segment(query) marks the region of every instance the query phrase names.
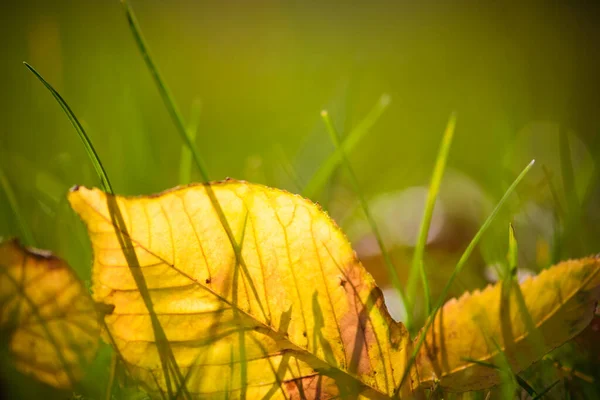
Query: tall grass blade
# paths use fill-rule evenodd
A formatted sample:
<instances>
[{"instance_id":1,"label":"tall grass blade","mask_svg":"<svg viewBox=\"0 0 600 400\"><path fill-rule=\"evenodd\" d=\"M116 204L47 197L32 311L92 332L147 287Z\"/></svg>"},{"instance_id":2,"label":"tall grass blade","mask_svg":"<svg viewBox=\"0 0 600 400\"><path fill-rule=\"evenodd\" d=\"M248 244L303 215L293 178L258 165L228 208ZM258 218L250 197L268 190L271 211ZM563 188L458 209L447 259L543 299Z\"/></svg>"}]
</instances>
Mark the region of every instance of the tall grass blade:
<instances>
[{"instance_id":1,"label":"tall grass blade","mask_svg":"<svg viewBox=\"0 0 600 400\"><path fill-rule=\"evenodd\" d=\"M11 209L17 221L18 226L21 233L23 242L29 246L35 246L36 244L33 234L29 226L26 222L14 192L11 185L2 168L0 166L0 185L4 191Z\"/></svg>"},{"instance_id":2,"label":"tall grass blade","mask_svg":"<svg viewBox=\"0 0 600 400\"><path fill-rule=\"evenodd\" d=\"M426 324L422 330L402 377L398 390L403 384L409 374L417 354L424 342L426 334L434 320L437 313L444 303L449 291L457 276L462 270L473 251L483 235L487 230L506 201L510 196L532 167L533 167L535 160L532 160L522 171L506 191L496 206L475 235L461 256L455 268L447 282L438 299L432 312L428 318Z\"/></svg>"},{"instance_id":3,"label":"tall grass blade","mask_svg":"<svg viewBox=\"0 0 600 400\"><path fill-rule=\"evenodd\" d=\"M180 135L190 151L203 181L208 184L204 186L210 199L211 203L217 214L219 219L225 230L236 256L236 261L241 264L245 269L245 264L241 256L241 250L235 239L234 235L215 194L209 183L210 179L204 162L200 154L196 148L186 128L186 125L172 95L151 56L147 45L133 11L126 0L121 0L131 31L144 60L158 88L161 96L166 107L173 120Z\"/></svg>"},{"instance_id":4,"label":"tall grass blade","mask_svg":"<svg viewBox=\"0 0 600 400\"><path fill-rule=\"evenodd\" d=\"M244 264L241 255L241 250L235 239L234 235L215 194L209 183L210 179L204 162L200 154L196 148L186 128L186 125L172 95L152 58L133 11L126 0L121 0L129 25L137 45L148 68L159 90L160 94L167 109L173 120L180 135L190 151L194 161L200 173L202 180L206 183L205 188L210 199L211 203L217 214L219 219L225 230L229 240L235 253L237 262Z\"/></svg>"},{"instance_id":5,"label":"tall grass blade","mask_svg":"<svg viewBox=\"0 0 600 400\"><path fill-rule=\"evenodd\" d=\"M64 99L34 68L25 61L24 64L52 94L67 116L77 132L94 167L99 178L102 189L108 193L114 194L112 187L105 170L93 146L91 141L74 113Z\"/></svg>"},{"instance_id":6,"label":"tall grass blade","mask_svg":"<svg viewBox=\"0 0 600 400\"><path fill-rule=\"evenodd\" d=\"M424 253L436 200L439 192L454 134L456 123L456 115L454 112L450 117L445 130L437 157L432 176L417 241L415 246L410 273L407 285L406 295L409 302L407 309L412 310L416 294L417 282L417 277L420 276L424 292L425 308L427 316L431 313L431 306L430 291L423 263ZM410 331L413 327L407 326Z\"/></svg>"},{"instance_id":7,"label":"tall grass blade","mask_svg":"<svg viewBox=\"0 0 600 400\"><path fill-rule=\"evenodd\" d=\"M513 225L509 223L508 270L503 279L503 286L502 291L505 301L510 301L510 292L514 290L517 306L523 323L526 327L528 332L527 340L537 357L541 359L544 354L544 338L537 326L535 324L526 304L521 288L517 279L518 257L518 244L516 239ZM515 357L519 357L518 353Z\"/></svg>"},{"instance_id":8,"label":"tall grass blade","mask_svg":"<svg viewBox=\"0 0 600 400\"><path fill-rule=\"evenodd\" d=\"M189 394L185 388L185 381L177 365L171 348L153 307L145 279L141 271L140 265L121 213L118 206L109 178L104 169L101 161L89 137L73 112L61 95L29 64L24 63L27 68L37 77L52 94L65 112L76 130L86 149L88 155L95 168L103 189L109 194L108 206L115 231L131 272L150 315L153 331L156 339L159 355L169 390L170 397L173 398L173 392L169 382L169 364L176 369L179 388L184 387L184 392L189 399Z\"/></svg>"},{"instance_id":9,"label":"tall grass blade","mask_svg":"<svg viewBox=\"0 0 600 400\"><path fill-rule=\"evenodd\" d=\"M319 194L335 170L342 162L341 149L347 154L353 150L360 141L370 130L380 118L391 102L391 97L385 94L380 97L378 101L367 115L346 137L340 147L333 152L321 165L304 188L302 192L302 196L313 199Z\"/></svg>"},{"instance_id":10,"label":"tall grass blade","mask_svg":"<svg viewBox=\"0 0 600 400\"><path fill-rule=\"evenodd\" d=\"M229 223L209 181L210 181L206 166L187 131L185 122L178 108L172 95L151 56L138 24L133 11L126 0L121 0L129 25L137 45L148 68L158 88L164 103L175 124L180 136L191 152L194 161L200 173L202 180L206 183L204 187L212 205L225 231L234 252L237 265L241 266L243 271L250 280L250 277L247 266L241 253L241 245L237 242ZM185 380L181 380L182 384L181 388L185 389ZM240 343L240 347L243 347L243 343ZM238 288L234 288L235 293ZM169 392L169 397L173 394Z\"/></svg>"},{"instance_id":11,"label":"tall grass blade","mask_svg":"<svg viewBox=\"0 0 600 400\"><path fill-rule=\"evenodd\" d=\"M181 153L179 175L179 183L183 185L191 182L192 156L189 146L184 143L182 146ZM191 107L190 120L188 124L187 133L193 143L195 142L200 121L201 102L195 100Z\"/></svg>"},{"instance_id":12,"label":"tall grass blade","mask_svg":"<svg viewBox=\"0 0 600 400\"><path fill-rule=\"evenodd\" d=\"M321 114L332 141L336 148L337 153L340 155L342 164L346 167L355 191L358 197L362 208L379 246L384 259L388 274L391 280L393 286L397 291L405 308L407 304L396 269L386 248L376 222L371 213L367 202L362 192L360 185L352 167L342 146L340 137L327 111L323 110ZM410 322L410 312L406 311L406 320Z\"/></svg>"},{"instance_id":13,"label":"tall grass blade","mask_svg":"<svg viewBox=\"0 0 600 400\"><path fill-rule=\"evenodd\" d=\"M183 117L170 91L161 75L157 66L154 62L133 11L126 0L120 0L125 12L128 23L137 45L146 64L156 84L162 99L182 139L189 149L201 175L202 181L209 182L209 175L204 161L197 150L192 139L188 133Z\"/></svg>"}]
</instances>

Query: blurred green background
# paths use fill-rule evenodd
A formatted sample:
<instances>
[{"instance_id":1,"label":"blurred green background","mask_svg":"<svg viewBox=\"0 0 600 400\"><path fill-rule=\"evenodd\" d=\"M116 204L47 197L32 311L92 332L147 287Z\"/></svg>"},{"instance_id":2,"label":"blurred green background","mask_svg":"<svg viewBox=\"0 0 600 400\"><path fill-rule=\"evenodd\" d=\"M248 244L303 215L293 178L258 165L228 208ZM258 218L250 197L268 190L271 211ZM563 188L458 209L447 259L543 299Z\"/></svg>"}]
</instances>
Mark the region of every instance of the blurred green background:
<instances>
[{"instance_id":1,"label":"blurred green background","mask_svg":"<svg viewBox=\"0 0 600 400\"><path fill-rule=\"evenodd\" d=\"M518 199L500 223L498 247L505 249L507 221L522 211L529 220L520 230L535 229L535 220L553 220L532 234L552 238L557 226L554 214L567 218L562 225L575 225L578 241L559 253L561 258L598 250L591 241L599 236L600 215L598 181L600 80L594 7L553 5L426 2L418 5L401 2L345 3L261 1L248 4L242 2L140 1L132 3L152 52L186 119L198 108L197 147L206 160L211 179L239 178L299 192L334 148L319 116L320 110L327 107L343 135L358 124L384 92L392 97L392 104L349 156L367 198L374 201L386 192L397 215L387 218L385 209L376 212L384 225L398 225L392 237L419 218L419 195L398 202L393 198L407 189L427 185L445 124L452 110L458 112L458 126L443 190L449 211L442 216L455 242L445 246L460 252L487 212L522 168L534 157L539 163L519 191ZM0 164L37 246L53 249L71 261L83 276L90 275L88 242L65 201L65 193L73 184L99 185L92 166L71 125L50 94L21 64L27 60L64 96L86 128L118 193L149 194L180 184L181 141L134 42L119 2L115 1L26 2L2 5L0 82L4 92L0 100ZM361 214L356 208L356 200L342 169L334 174L330 185L315 196L358 244L368 232L360 226ZM0 235L21 235L4 190L0 195ZM412 218L401 209L409 207Z\"/></svg>"},{"instance_id":2,"label":"blurred green background","mask_svg":"<svg viewBox=\"0 0 600 400\"><path fill-rule=\"evenodd\" d=\"M456 2L337 2L233 1L209 2L153 0L131 2L152 52L186 120L198 112L197 146L206 161L211 179L230 177L281 187L298 194L334 149L318 112L328 108L343 135L357 125L383 94L391 95L392 103L374 127L349 154L365 196L369 200L403 280L408 267L424 199L443 130L452 111L457 111L458 125L430 237L426 266L436 294L477 228L517 174L533 158L537 163L485 238L453 294L494 281L493 265L505 263L509 221L515 224L523 273L535 272L558 260L600 251L600 194L598 172L600 152L600 63L596 4ZM89 279L91 254L85 232L66 202L65 194L72 185L98 186L98 180L74 129L47 90L21 64L27 60L65 97L92 139L118 194L149 194L184 183L180 177L181 141L136 46L118 0L110 1L26 1L2 4L0 83L0 167L5 178L0 195L0 236L23 236L8 192L12 191L25 225L33 232L28 244L50 249L67 259L83 279ZM384 288L387 284L381 258L342 167L315 197L346 231L362 259ZM191 180L200 180L195 170Z\"/></svg>"}]
</instances>

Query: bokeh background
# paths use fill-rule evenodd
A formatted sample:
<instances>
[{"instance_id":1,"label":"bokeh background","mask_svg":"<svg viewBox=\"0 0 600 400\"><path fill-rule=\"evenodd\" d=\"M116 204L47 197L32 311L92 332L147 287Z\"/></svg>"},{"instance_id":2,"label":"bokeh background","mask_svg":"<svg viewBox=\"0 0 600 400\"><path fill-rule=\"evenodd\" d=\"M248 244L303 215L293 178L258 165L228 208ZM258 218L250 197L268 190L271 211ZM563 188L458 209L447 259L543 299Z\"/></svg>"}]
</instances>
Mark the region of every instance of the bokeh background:
<instances>
[{"instance_id":1,"label":"bokeh background","mask_svg":"<svg viewBox=\"0 0 600 400\"><path fill-rule=\"evenodd\" d=\"M364 196L369 202L402 280L406 280L427 188L444 128L452 111L458 114L457 128L429 238L425 263L434 296L440 291L462 251L511 182L532 158L538 161L484 238L451 293L482 287L496 279L498 266L506 262L509 221L514 224L519 247L519 269L524 277L563 259L600 251L600 60L598 6L593 2L570 5L553 2L408 2L164 1L131 1L150 49L185 118L196 126L196 146L206 161L211 179L238 178L300 192L334 150L319 113L327 108L343 136L351 132L385 93L393 100L383 115L349 154ZM65 194L72 185L98 186L99 182L73 127L50 94L21 63L27 60L65 97L92 139L116 191L122 194L148 194L201 178L193 168L189 179L182 158L182 143L135 44L119 1L26 1L1 3L0 32L0 179L0 237L20 236L25 243L49 249L67 259L84 281L90 278L91 253L84 229L67 204ZM344 168L337 168L323 189L311 197L327 210L347 234L364 263L384 289L389 285L382 258ZM391 290L385 290L394 317L403 319L403 306ZM415 313L423 318L419 301Z\"/></svg>"}]
</instances>

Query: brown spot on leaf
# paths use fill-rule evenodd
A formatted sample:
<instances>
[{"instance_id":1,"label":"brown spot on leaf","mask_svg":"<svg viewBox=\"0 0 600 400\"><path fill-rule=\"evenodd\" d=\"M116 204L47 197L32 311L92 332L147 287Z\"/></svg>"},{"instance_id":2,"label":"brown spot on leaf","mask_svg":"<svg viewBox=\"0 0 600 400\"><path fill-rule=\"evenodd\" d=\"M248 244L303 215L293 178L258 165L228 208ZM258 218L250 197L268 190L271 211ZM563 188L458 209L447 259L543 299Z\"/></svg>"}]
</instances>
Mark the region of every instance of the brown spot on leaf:
<instances>
[{"instance_id":1,"label":"brown spot on leaf","mask_svg":"<svg viewBox=\"0 0 600 400\"><path fill-rule=\"evenodd\" d=\"M111 315L114 312L115 306L114 304L108 304L101 302L95 302L95 307L99 315L103 317L107 315Z\"/></svg>"},{"instance_id":2,"label":"brown spot on leaf","mask_svg":"<svg viewBox=\"0 0 600 400\"><path fill-rule=\"evenodd\" d=\"M325 375L316 374L314 375L308 376L287 381L283 383L286 391L290 399L323 399L340 398L340 391L335 380Z\"/></svg>"},{"instance_id":3,"label":"brown spot on leaf","mask_svg":"<svg viewBox=\"0 0 600 400\"><path fill-rule=\"evenodd\" d=\"M353 260L344 270L346 283L344 287L349 308L347 313L340 318L340 327L342 339L346 353L346 359L349 363L348 367L350 372L360 375L369 375L372 371L369 354L369 349L371 346L375 347L377 339L369 315L372 309L377 307L378 296L381 296L381 291L376 291L373 286L368 284L364 277L357 261Z\"/></svg>"}]
</instances>

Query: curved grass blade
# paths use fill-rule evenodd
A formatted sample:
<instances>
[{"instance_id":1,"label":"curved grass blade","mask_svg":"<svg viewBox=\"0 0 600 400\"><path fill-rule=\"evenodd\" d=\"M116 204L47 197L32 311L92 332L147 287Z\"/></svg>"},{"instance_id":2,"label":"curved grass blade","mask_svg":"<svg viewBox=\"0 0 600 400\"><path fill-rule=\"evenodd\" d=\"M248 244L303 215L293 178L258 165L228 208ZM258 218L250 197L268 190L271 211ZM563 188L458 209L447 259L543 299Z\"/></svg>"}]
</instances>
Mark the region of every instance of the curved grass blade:
<instances>
[{"instance_id":1,"label":"curved grass blade","mask_svg":"<svg viewBox=\"0 0 600 400\"><path fill-rule=\"evenodd\" d=\"M89 138L74 113L64 99L33 67L26 62L23 63L51 93L57 101L67 116L77 132L84 145L84 146L100 180L101 185L103 189L112 194L113 190L105 170Z\"/></svg>"},{"instance_id":2,"label":"curved grass blade","mask_svg":"<svg viewBox=\"0 0 600 400\"><path fill-rule=\"evenodd\" d=\"M430 291L423 263L424 251L428 235L434 208L441 184L456 125L456 115L454 112L448 121L439 150L431 180L425 207L417 241L415 246L410 273L407 286L406 295L409 302L407 306L407 310L413 310L411 306L416 295L417 274L419 273L423 287L425 302L425 309L428 316L431 312ZM407 325L410 332L412 327Z\"/></svg>"},{"instance_id":3,"label":"curved grass blade","mask_svg":"<svg viewBox=\"0 0 600 400\"><path fill-rule=\"evenodd\" d=\"M429 317L425 326L422 330L417 342L414 348L400 383L399 388L403 385L405 380L410 374L410 370L425 339L428 330L435 319L436 314L443 305L450 289L450 288L457 276L461 271L481 238L487 230L504 204L535 163L535 160L532 160L517 177L506 191L496 206L475 235L463 253L440 295L432 312Z\"/></svg>"},{"instance_id":4,"label":"curved grass blade","mask_svg":"<svg viewBox=\"0 0 600 400\"><path fill-rule=\"evenodd\" d=\"M410 317L411 313L407 310L407 305L405 295L402 289L397 271L386 248L376 222L371 213L367 202L363 194L359 183L355 173L348 159L345 151L343 147L338 133L327 111L323 110L321 115L336 149L336 153L340 156L341 160L348 172L353 186L365 215L375 236L385 261L387 272L391 280L393 286L398 293L406 310L406 323L408 327L411 321Z\"/></svg>"},{"instance_id":5,"label":"curved grass blade","mask_svg":"<svg viewBox=\"0 0 600 400\"><path fill-rule=\"evenodd\" d=\"M25 62L25 66L38 78L51 93L60 105L75 128L86 149L88 155L95 168L103 189L111 195L107 199L112 221L122 250L127 260L128 265L151 317L153 327L157 342L161 344L159 354L161 359L162 367L165 372L165 377L169 377L168 371L169 365L173 365L175 359L153 307L148 291L144 276L141 272L131 239L125 227L124 221L115 199L112 186L99 157L90 139L74 113L59 93L31 66ZM180 388L185 388L185 380L175 363L176 377ZM72 190L78 190L77 186ZM188 392L184 389L184 393Z\"/></svg>"},{"instance_id":6,"label":"curved grass blade","mask_svg":"<svg viewBox=\"0 0 600 400\"><path fill-rule=\"evenodd\" d=\"M391 102L391 97L384 93L364 119L354 128L342 142L340 147L346 154L354 149L360 141L370 130L379 119ZM339 149L336 149L319 168L304 188L302 195L313 200L320 192L326 184L329 178L335 170L342 162L343 158Z\"/></svg>"}]
</instances>

